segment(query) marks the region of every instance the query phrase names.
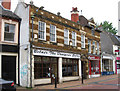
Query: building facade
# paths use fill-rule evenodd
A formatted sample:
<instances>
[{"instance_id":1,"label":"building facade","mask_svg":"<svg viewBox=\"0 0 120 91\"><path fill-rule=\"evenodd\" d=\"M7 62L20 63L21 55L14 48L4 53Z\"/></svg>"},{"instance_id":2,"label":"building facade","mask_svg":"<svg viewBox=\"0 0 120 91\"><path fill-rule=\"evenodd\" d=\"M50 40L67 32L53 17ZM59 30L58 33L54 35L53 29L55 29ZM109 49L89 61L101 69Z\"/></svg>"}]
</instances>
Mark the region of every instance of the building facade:
<instances>
[{"instance_id":1,"label":"building facade","mask_svg":"<svg viewBox=\"0 0 120 91\"><path fill-rule=\"evenodd\" d=\"M117 60L119 60L119 49L120 43L119 36L113 34L108 32L103 31L101 34L101 44L102 42L101 51L102 53L101 57L102 55L101 60L102 58L101 62L102 66L101 64L102 70L101 68L102 75L107 74L107 75L112 74L117 74L118 73L117 68ZM119 71L119 66L118 69ZM119 62L118 63L119 65Z\"/></svg>"},{"instance_id":2,"label":"building facade","mask_svg":"<svg viewBox=\"0 0 120 91\"><path fill-rule=\"evenodd\" d=\"M54 14L50 12L43 9L43 7L37 8L39 7L34 6L32 1L29 5L23 2L19 2L15 11L15 12L18 16L22 18L21 25L20 38L20 85L30 87L30 86L34 87L35 85L42 84L54 83L56 77L58 83L61 83L65 81L76 80L80 80L81 78L81 73L84 73L84 78L92 77L88 75L91 75L100 74L99 69L100 71L100 60L96 58L96 65L98 65L94 67L98 67L94 74L92 72L92 68L94 64L90 62L94 59L91 59L91 55L98 58L100 51L100 31L95 28L95 26L94 26L91 31L91 27L89 27L93 24L90 20L91 24L89 24L89 26L82 26L78 23L76 22L76 18L75 21L66 19L61 16L60 13L56 14ZM79 14L76 15L77 8L73 8L72 12L72 19L78 17L79 20ZM88 44L88 40L92 41ZM94 31L94 35L92 35L93 30ZM83 72L81 68L85 69L84 70ZM91 70L91 73L89 73L89 70ZM88 56L88 54L88 51L90 51ZM89 63L91 64L89 67ZM87 22L88 23L88 19Z\"/></svg>"},{"instance_id":3,"label":"building facade","mask_svg":"<svg viewBox=\"0 0 120 91\"><path fill-rule=\"evenodd\" d=\"M9 0L8 2L4 2L4 0L1 1L3 2L0 2L0 49L1 47L0 52L0 78L2 78L6 80L12 80L16 83L14 84L20 84L18 83L19 81L19 69L18 71L19 65L19 53L18 55L19 49L19 28L21 19L15 14L11 11L10 12L11 1Z\"/></svg>"}]
</instances>

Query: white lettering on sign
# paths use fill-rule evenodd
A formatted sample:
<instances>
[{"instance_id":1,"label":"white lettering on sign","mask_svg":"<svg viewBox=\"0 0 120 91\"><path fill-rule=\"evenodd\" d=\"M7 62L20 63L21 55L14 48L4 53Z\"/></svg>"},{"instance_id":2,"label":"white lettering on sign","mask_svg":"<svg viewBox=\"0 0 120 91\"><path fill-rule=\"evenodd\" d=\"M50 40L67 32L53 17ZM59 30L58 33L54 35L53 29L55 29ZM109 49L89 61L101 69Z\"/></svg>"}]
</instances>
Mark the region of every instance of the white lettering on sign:
<instances>
[{"instance_id":1,"label":"white lettering on sign","mask_svg":"<svg viewBox=\"0 0 120 91\"><path fill-rule=\"evenodd\" d=\"M100 60L100 57L93 56L89 56L88 59L91 60Z\"/></svg>"},{"instance_id":2,"label":"white lettering on sign","mask_svg":"<svg viewBox=\"0 0 120 91\"><path fill-rule=\"evenodd\" d=\"M75 54L69 53L59 52L53 51L43 50L33 49L33 55L37 55L48 56L60 57L71 58L75 58L79 59L80 58L80 54Z\"/></svg>"}]
</instances>

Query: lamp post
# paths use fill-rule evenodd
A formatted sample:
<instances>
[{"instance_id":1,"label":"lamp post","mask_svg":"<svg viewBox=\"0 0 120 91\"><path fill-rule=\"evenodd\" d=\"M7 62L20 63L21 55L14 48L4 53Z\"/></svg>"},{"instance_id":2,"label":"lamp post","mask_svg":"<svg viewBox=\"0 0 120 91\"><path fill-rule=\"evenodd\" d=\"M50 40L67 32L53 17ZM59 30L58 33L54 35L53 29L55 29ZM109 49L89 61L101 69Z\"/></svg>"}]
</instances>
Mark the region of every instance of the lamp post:
<instances>
[{"instance_id":1,"label":"lamp post","mask_svg":"<svg viewBox=\"0 0 120 91\"><path fill-rule=\"evenodd\" d=\"M32 84L32 59L33 47L32 49L33 41L33 25L34 15L31 16L32 22L32 40L30 44L30 87L32 88L33 87Z\"/></svg>"}]
</instances>

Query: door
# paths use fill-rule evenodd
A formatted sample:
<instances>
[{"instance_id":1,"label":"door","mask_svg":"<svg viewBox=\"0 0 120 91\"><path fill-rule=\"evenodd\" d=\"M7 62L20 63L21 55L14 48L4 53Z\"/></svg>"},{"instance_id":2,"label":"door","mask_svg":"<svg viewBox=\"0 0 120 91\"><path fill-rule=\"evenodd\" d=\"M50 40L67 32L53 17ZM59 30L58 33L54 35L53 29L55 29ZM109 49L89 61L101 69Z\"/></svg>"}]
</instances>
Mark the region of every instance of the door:
<instances>
[{"instance_id":1,"label":"door","mask_svg":"<svg viewBox=\"0 0 120 91\"><path fill-rule=\"evenodd\" d=\"M82 72L83 76L82 74L84 80L85 79L87 78L86 69L87 71L86 67L87 63L85 61L81 61L82 66L81 64L82 68Z\"/></svg>"},{"instance_id":2,"label":"door","mask_svg":"<svg viewBox=\"0 0 120 91\"><path fill-rule=\"evenodd\" d=\"M51 58L51 83L54 84L55 82L55 76L58 83L58 63L57 58Z\"/></svg>"},{"instance_id":3,"label":"door","mask_svg":"<svg viewBox=\"0 0 120 91\"><path fill-rule=\"evenodd\" d=\"M6 80L13 80L16 84L16 56L2 56L2 78Z\"/></svg>"}]
</instances>

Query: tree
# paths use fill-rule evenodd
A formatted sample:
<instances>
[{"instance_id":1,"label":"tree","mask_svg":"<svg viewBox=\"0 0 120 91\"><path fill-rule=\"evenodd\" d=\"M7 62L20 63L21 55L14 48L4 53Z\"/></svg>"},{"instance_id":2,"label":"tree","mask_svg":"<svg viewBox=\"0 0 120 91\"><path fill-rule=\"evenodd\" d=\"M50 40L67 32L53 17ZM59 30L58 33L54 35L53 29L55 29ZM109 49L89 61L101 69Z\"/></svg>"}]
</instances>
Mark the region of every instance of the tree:
<instances>
[{"instance_id":1,"label":"tree","mask_svg":"<svg viewBox=\"0 0 120 91\"><path fill-rule=\"evenodd\" d=\"M103 31L112 32L110 33L116 34L117 32L116 28L113 28L113 27L112 23L107 22L109 21L105 21L99 25L102 26Z\"/></svg>"}]
</instances>

